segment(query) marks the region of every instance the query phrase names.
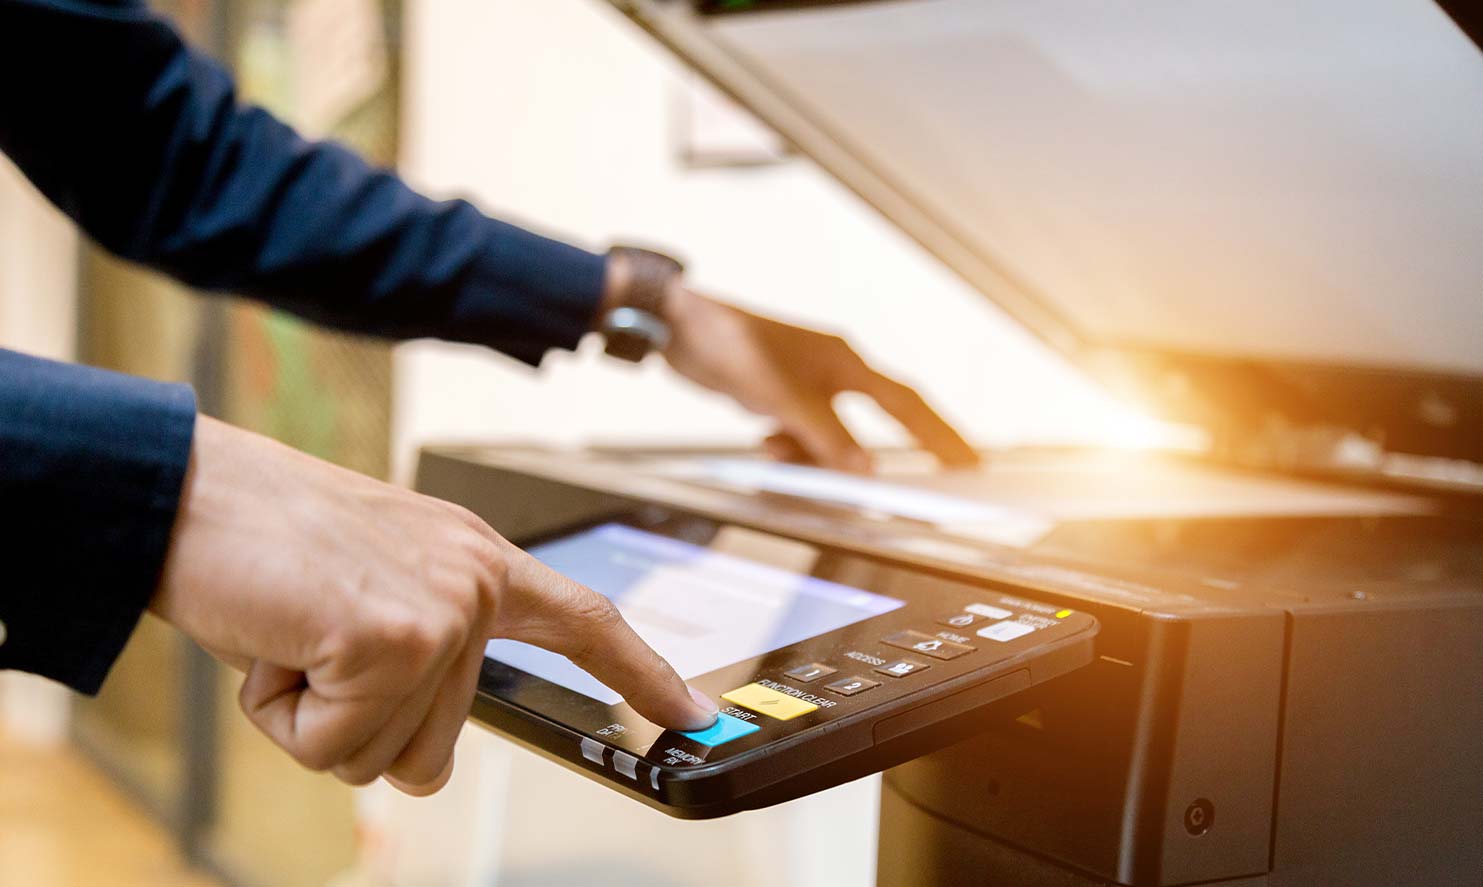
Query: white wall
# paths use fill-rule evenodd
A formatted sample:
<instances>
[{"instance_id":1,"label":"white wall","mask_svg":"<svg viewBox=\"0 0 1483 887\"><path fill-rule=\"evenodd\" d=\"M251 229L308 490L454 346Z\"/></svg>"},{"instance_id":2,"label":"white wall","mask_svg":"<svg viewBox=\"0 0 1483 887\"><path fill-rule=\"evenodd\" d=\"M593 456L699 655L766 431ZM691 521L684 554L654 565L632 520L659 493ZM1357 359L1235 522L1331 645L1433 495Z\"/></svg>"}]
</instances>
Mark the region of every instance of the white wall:
<instances>
[{"instance_id":1,"label":"white wall","mask_svg":"<svg viewBox=\"0 0 1483 887\"><path fill-rule=\"evenodd\" d=\"M775 167L697 171L678 166L671 135L674 100L685 76L677 63L601 0L424 0L410 4L403 167L409 177L437 194L470 196L497 215L526 221L599 249L626 236L665 245L684 257L701 287L773 313L844 332L874 361L916 384L972 437L982 442L1143 439L1143 425L1076 376L1066 365L827 176L803 159ZM405 472L416 444L429 439L517 436L567 443L596 439L752 440L763 426L719 398L697 392L656 365L636 369L600 359L596 353L553 356L539 376L477 349L420 343L402 347L397 364L397 461ZM894 440L895 426L870 411L851 411L857 427L869 441Z\"/></svg>"}]
</instances>

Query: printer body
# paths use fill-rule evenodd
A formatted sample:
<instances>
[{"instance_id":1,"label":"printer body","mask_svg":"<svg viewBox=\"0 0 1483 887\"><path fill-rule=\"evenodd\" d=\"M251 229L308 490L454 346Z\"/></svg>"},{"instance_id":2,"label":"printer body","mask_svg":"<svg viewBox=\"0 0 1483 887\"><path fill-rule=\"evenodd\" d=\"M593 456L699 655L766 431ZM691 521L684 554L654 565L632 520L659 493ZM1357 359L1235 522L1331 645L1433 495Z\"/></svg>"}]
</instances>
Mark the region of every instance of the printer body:
<instances>
[{"instance_id":1,"label":"printer body","mask_svg":"<svg viewBox=\"0 0 1483 887\"><path fill-rule=\"evenodd\" d=\"M1483 514L1470 503L1229 471L1173 457L1000 451L975 478L983 487L1017 489L1014 509L1026 509L1061 476L1073 475L1081 495L1126 497L1129 486L1149 491L1114 515L1059 520L1026 537L1018 520L1003 534L976 525L974 536L841 503L783 496L692 472L694 465L730 464L755 455L633 449L566 451L516 446L451 446L426 448L419 463L418 489L465 505L511 539L534 538L639 509L659 509L733 524L1091 613L1101 624L1093 664L983 708L961 741L884 774L878 869L881 884L1146 885L1472 884L1483 867L1477 824L1483 810ZM1255 492L1237 514L1191 510L1188 496L1231 487ZM910 484L915 477L886 469L884 482Z\"/></svg>"}]
</instances>

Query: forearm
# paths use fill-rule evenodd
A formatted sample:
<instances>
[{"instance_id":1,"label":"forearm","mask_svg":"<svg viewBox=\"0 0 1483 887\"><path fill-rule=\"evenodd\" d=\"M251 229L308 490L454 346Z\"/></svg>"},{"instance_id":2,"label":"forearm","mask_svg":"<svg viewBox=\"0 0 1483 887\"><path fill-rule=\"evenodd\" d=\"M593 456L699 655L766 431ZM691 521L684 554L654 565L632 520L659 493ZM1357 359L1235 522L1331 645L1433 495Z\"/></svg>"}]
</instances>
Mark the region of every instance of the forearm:
<instances>
[{"instance_id":1,"label":"forearm","mask_svg":"<svg viewBox=\"0 0 1483 887\"><path fill-rule=\"evenodd\" d=\"M175 31L140 4L52 0L0 0L0 78L14 86L0 92L0 147L47 196L105 248L158 268L198 287L247 294L335 327L397 338L432 336L491 345L533 362L550 346L571 347L589 326L601 296L604 258L486 217L464 201L435 202L413 191L389 171L374 169L342 145L308 141L261 109L238 106L231 79L217 64L187 48Z\"/></svg>"},{"instance_id":2,"label":"forearm","mask_svg":"<svg viewBox=\"0 0 1483 887\"><path fill-rule=\"evenodd\" d=\"M61 364L0 350L0 524L6 574L0 584L0 620L7 628L0 649L0 667L42 674L88 694L96 691L127 640L158 581L191 448L196 403L188 387L156 383L89 368Z\"/></svg>"}]
</instances>

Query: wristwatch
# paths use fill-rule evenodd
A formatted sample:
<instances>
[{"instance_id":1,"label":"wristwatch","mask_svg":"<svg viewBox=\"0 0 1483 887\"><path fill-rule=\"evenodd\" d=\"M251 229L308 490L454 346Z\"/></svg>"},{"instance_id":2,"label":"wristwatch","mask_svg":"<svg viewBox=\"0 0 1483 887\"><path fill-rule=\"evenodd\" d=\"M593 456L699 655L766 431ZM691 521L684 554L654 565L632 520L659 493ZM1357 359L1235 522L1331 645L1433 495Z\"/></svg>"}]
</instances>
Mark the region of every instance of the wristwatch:
<instances>
[{"instance_id":1,"label":"wristwatch","mask_svg":"<svg viewBox=\"0 0 1483 887\"><path fill-rule=\"evenodd\" d=\"M606 341L606 354L637 363L650 353L664 349L669 342L671 331L663 309L667 291L684 270L682 263L667 255L643 248L627 246L613 246L609 252L609 258L621 258L627 266L628 279L623 291L617 295L614 305L601 320L599 328Z\"/></svg>"}]
</instances>

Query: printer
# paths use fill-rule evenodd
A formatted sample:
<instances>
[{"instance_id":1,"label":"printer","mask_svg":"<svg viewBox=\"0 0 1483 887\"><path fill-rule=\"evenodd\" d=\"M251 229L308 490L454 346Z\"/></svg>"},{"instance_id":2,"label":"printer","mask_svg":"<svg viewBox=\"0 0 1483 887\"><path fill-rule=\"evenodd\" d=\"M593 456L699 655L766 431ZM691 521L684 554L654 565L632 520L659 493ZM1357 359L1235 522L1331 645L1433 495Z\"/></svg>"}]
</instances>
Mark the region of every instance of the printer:
<instances>
[{"instance_id":1,"label":"printer","mask_svg":"<svg viewBox=\"0 0 1483 887\"><path fill-rule=\"evenodd\" d=\"M883 454L879 479L850 481L741 452L438 446L422 451L417 487L467 506L508 537L536 537L649 503L868 554L934 574L1084 610L1102 624L1092 664L983 708L969 736L884 774L877 870L881 885L937 884L1306 887L1310 885L1475 885L1483 882L1483 70L1476 16L1430 0L1089 4L1051 0L612 0L615 6L854 191L994 303L1101 383L1204 436L1198 454L998 451L976 472L931 473L907 454Z\"/></svg>"}]
</instances>

